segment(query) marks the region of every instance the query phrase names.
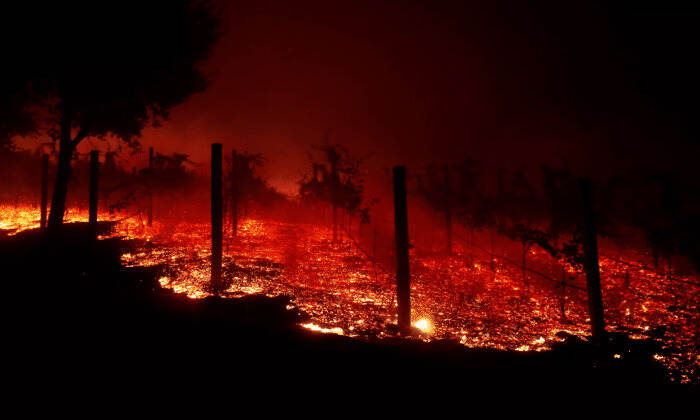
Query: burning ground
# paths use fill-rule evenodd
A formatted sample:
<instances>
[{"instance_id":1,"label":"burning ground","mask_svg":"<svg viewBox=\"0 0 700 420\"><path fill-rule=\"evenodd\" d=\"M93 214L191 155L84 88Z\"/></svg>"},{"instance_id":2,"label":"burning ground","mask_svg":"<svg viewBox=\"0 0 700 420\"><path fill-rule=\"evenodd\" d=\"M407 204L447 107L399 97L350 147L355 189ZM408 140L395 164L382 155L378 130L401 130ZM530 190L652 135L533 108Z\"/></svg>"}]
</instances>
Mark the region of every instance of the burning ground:
<instances>
[{"instance_id":1,"label":"burning ground","mask_svg":"<svg viewBox=\"0 0 700 420\"><path fill-rule=\"evenodd\" d=\"M418 246L412 252L412 321L418 335L423 341L450 340L467 346L525 351L540 351L555 347L564 341L584 339L589 333L586 308L585 282L583 274L568 266L564 274L560 264L543 251L533 247L528 253L528 270L525 275L505 251L494 258L480 245L488 242L488 232L476 234L475 241L460 241L451 256ZM248 218L243 221L235 238L226 232L224 246L224 297L235 298L248 295L291 296L289 310L299 310L309 318L301 324L308 329L373 341L396 337L396 305L392 269L375 263L358 245L362 230L351 236L346 232L340 241L333 241L331 230L324 225L294 223L272 219ZM633 342L655 339L660 343L652 356L665 366L671 380L683 383L697 383L700 360L698 345L700 290L697 278L673 276L655 271L641 263L644 257L603 248L600 264L608 328L618 340L628 336ZM156 267L160 273L159 286L194 299L209 296L210 226L206 223L156 223L149 229L138 218L111 216L117 223L111 235L134 239L138 246L120 257L126 266ZM38 226L38 214L33 208L2 207L0 225L7 236ZM81 211L70 211L67 220L79 222L88 218ZM509 250L504 238L499 238L498 250ZM566 291L562 294L560 279L566 275ZM624 345L614 358L626 358Z\"/></svg>"}]
</instances>

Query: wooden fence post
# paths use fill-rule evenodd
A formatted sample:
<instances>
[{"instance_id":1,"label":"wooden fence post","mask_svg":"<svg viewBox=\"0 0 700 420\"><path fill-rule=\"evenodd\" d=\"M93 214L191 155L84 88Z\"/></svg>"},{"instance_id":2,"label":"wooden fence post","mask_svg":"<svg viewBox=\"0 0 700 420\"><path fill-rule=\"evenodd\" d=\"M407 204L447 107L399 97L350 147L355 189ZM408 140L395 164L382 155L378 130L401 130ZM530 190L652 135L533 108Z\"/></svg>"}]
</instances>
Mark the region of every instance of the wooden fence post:
<instances>
[{"instance_id":1,"label":"wooden fence post","mask_svg":"<svg viewBox=\"0 0 700 420\"><path fill-rule=\"evenodd\" d=\"M522 278L524 283L526 287L526 291L529 292L530 286L530 284L527 275L527 270L526 266L527 258L527 254L529 247L527 244L523 243L522 246Z\"/></svg>"},{"instance_id":2,"label":"wooden fence post","mask_svg":"<svg viewBox=\"0 0 700 420\"><path fill-rule=\"evenodd\" d=\"M41 231L46 229L47 220L48 190L48 178L49 156L48 154L43 154L42 159L42 167L41 190L41 194L40 227Z\"/></svg>"},{"instance_id":3,"label":"wooden fence post","mask_svg":"<svg viewBox=\"0 0 700 420\"><path fill-rule=\"evenodd\" d=\"M234 237L237 236L238 221L238 197L237 172L237 154L236 150L232 150L232 161L231 184L231 188L232 230L232 234Z\"/></svg>"},{"instance_id":4,"label":"wooden fence post","mask_svg":"<svg viewBox=\"0 0 700 420\"><path fill-rule=\"evenodd\" d=\"M89 194L89 222L90 228L94 236L96 229L98 206L98 195L99 163L99 151L94 150L90 152L90 171Z\"/></svg>"},{"instance_id":5,"label":"wooden fence post","mask_svg":"<svg viewBox=\"0 0 700 420\"><path fill-rule=\"evenodd\" d=\"M495 241L493 228L494 230L495 228L496 227L489 229L490 239L490 269L492 274L491 279L493 282L495 279L495 272L496 274L495 265L495 257L494 259L495 246L494 241Z\"/></svg>"},{"instance_id":6,"label":"wooden fence post","mask_svg":"<svg viewBox=\"0 0 700 420\"><path fill-rule=\"evenodd\" d=\"M566 305L565 307L566 301L566 267L564 264L562 267L561 293L560 300L560 304L561 320L566 321Z\"/></svg>"},{"instance_id":7,"label":"wooden fence post","mask_svg":"<svg viewBox=\"0 0 700 420\"><path fill-rule=\"evenodd\" d=\"M373 227L372 251L373 270L375 281L377 278L377 267L378 263L377 258L377 232L376 221Z\"/></svg>"},{"instance_id":8,"label":"wooden fence post","mask_svg":"<svg viewBox=\"0 0 700 420\"><path fill-rule=\"evenodd\" d=\"M407 214L407 200L406 196L405 167L401 166L397 166L393 168L394 186L394 208L395 212L394 217L396 249L396 259L397 265L396 270L398 313L398 325L400 333L406 335L410 334L411 329L410 290L409 249L409 244Z\"/></svg>"},{"instance_id":9,"label":"wooden fence post","mask_svg":"<svg viewBox=\"0 0 700 420\"><path fill-rule=\"evenodd\" d=\"M605 341L605 328L598 255L597 242L597 235L591 181L587 179L582 179L580 184L583 200L583 232L584 266L587 285L589 314L593 339L598 342Z\"/></svg>"},{"instance_id":10,"label":"wooden fence post","mask_svg":"<svg viewBox=\"0 0 700 420\"><path fill-rule=\"evenodd\" d=\"M338 230L337 211L337 207L334 202L332 205L332 215L333 237L333 241L335 244L338 240Z\"/></svg>"},{"instance_id":11,"label":"wooden fence post","mask_svg":"<svg viewBox=\"0 0 700 420\"><path fill-rule=\"evenodd\" d=\"M452 254L452 219L450 198L451 190L451 185L450 178L449 167L446 163L444 167L445 201L445 212L446 234L446 251L448 255Z\"/></svg>"},{"instance_id":12,"label":"wooden fence post","mask_svg":"<svg viewBox=\"0 0 700 420\"><path fill-rule=\"evenodd\" d=\"M147 221L147 225L151 228L153 221L153 193L152 188L154 165L154 151L153 147L149 147L149 154L148 189L148 198Z\"/></svg>"},{"instance_id":13,"label":"wooden fence post","mask_svg":"<svg viewBox=\"0 0 700 420\"><path fill-rule=\"evenodd\" d=\"M219 295L221 286L222 256L223 218L223 210L222 206L223 202L222 191L222 144L213 142L211 152L211 216L212 238L211 273L211 286L214 294Z\"/></svg>"}]
</instances>

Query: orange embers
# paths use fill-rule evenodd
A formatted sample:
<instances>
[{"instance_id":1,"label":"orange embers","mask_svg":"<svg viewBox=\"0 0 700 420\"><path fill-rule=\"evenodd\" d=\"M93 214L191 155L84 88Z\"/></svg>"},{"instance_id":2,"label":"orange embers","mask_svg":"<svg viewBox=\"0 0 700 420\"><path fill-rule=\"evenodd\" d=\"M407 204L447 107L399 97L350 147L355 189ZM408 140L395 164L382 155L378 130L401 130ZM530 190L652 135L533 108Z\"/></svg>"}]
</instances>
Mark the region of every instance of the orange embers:
<instances>
[{"instance_id":1,"label":"orange embers","mask_svg":"<svg viewBox=\"0 0 700 420\"><path fill-rule=\"evenodd\" d=\"M227 286L224 296L232 297L260 293L271 296L288 295L294 297L294 305L311 316L311 322L304 327L319 331L359 337L393 335L396 311L392 279L373 267L372 262L349 241L333 242L331 230L323 227L248 219L243 224L237 239L227 238L225 243L224 276ZM585 290L574 288L585 285L583 276L571 267L566 267L567 289L563 296L558 283L531 276L528 291L519 268L497 261L496 274L491 273L488 259L465 255L470 251L456 247L454 255L448 258L436 253L412 254L412 293L413 323L424 339L446 338L459 340L463 345L518 350L541 350L549 348L559 331L577 335L588 335ZM606 301L609 330L632 332L632 338L642 338L657 325L667 326L666 347L672 355L659 360L671 367L683 370L683 366L692 366L697 353L694 344L693 322L697 322L697 293L686 293L682 309L668 309L671 297L664 279L658 274L624 271L611 260L602 258L601 265ZM172 229L175 233L168 236L155 236L153 240L161 245L129 260L130 264L166 264L172 269L169 278L160 280L162 285L194 298L208 295L209 255L208 224L182 224ZM545 252L530 252L528 264L538 269L550 264L560 273L562 269Z\"/></svg>"},{"instance_id":2,"label":"orange embers","mask_svg":"<svg viewBox=\"0 0 700 420\"><path fill-rule=\"evenodd\" d=\"M26 230L39 228L40 224L40 210L34 207L24 206L0 205L0 230L6 231L7 234L12 235L19 233ZM135 219L122 216L118 214L112 214L98 213L98 220L105 221L119 221L118 230L115 235L133 238L144 238L148 236L143 231L139 232L137 228L138 223ZM67 209L64 215L64 223L88 222L88 210Z\"/></svg>"},{"instance_id":3,"label":"orange embers","mask_svg":"<svg viewBox=\"0 0 700 420\"><path fill-rule=\"evenodd\" d=\"M39 227L40 217L40 213L38 209L27 207L17 207L6 205L0 205L0 229L9 231L11 234L20 232L25 230Z\"/></svg>"},{"instance_id":4,"label":"orange embers","mask_svg":"<svg viewBox=\"0 0 700 420\"><path fill-rule=\"evenodd\" d=\"M539 249L528 252L528 267L547 275L549 280L531 273L525 285L520 268L499 259L495 261L495 273L490 272L490 257L456 244L450 257L417 248L411 256L413 324L424 340L447 338L457 340L466 346L519 350L523 351L548 349L559 332L588 335L585 291L580 289L585 283L583 275L570 266L563 267ZM240 224L237 238L226 235L224 243L224 298L263 293L269 296L288 295L294 298L293 304L312 318L303 327L317 331L359 337L383 337L395 334L396 306L393 279L380 270L349 240L333 242L331 229L310 225L297 225L276 221L247 219ZM658 327L665 327L663 354L657 354L657 360L670 368L678 380L689 381L698 370L698 319L700 295L695 278L683 278L683 288L673 286L665 276L647 269L631 266L624 254L613 258L601 257L601 272L607 322L610 331L626 331L635 339L645 338ZM148 245L122 256L125 265L165 265L166 273L159 280L161 286L194 298L208 297L210 274L210 226L206 223L155 224L150 230L134 219L125 219L117 225L115 235L145 239ZM0 207L0 226L9 226L18 231L38 225L38 211ZM87 214L69 212L69 220L87 220ZM565 294L557 280L564 274L568 278Z\"/></svg>"}]
</instances>

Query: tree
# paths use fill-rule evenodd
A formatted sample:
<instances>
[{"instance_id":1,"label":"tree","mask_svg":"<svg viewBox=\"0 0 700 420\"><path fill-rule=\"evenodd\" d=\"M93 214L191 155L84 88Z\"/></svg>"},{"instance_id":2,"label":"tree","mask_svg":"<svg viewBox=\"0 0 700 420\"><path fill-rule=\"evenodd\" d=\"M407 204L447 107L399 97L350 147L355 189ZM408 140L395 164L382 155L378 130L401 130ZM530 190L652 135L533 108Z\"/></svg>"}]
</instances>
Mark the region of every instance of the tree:
<instances>
[{"instance_id":1,"label":"tree","mask_svg":"<svg viewBox=\"0 0 700 420\"><path fill-rule=\"evenodd\" d=\"M269 206L280 203L286 199L284 195L273 188L259 172L265 165L268 160L260 153L253 153L246 151L238 151L234 150L231 156L225 158L227 165L231 170L227 171L225 180L228 193L226 198L230 200L232 215L232 226L235 232L240 216L239 207L243 210L243 217L247 216L249 203L255 202L264 206Z\"/></svg>"},{"instance_id":2,"label":"tree","mask_svg":"<svg viewBox=\"0 0 700 420\"><path fill-rule=\"evenodd\" d=\"M337 212L340 208L349 214L353 214L359 211L363 198L363 181L359 169L361 160L351 157L347 150L338 145L329 144L327 140L323 145L313 148L323 153L325 161L317 162L312 162L313 174L310 178L304 178L300 183L300 194L303 199L324 202L331 206L333 217L333 236L334 242L338 237L338 227Z\"/></svg>"},{"instance_id":3,"label":"tree","mask_svg":"<svg viewBox=\"0 0 700 420\"><path fill-rule=\"evenodd\" d=\"M477 179L476 162L470 159L466 159L458 163L449 165L430 164L426 167L425 172L419 175L417 188L418 192L431 207L434 211L445 214L446 236L446 247L448 254L451 253L452 223L453 213L462 224L470 229L473 243L473 230L479 226L479 221L476 220L478 207L483 205L484 199L478 190Z\"/></svg>"},{"instance_id":4,"label":"tree","mask_svg":"<svg viewBox=\"0 0 700 420\"><path fill-rule=\"evenodd\" d=\"M580 210L582 207L582 201L576 179L568 167L556 168L546 165L540 166L541 174L542 189L544 193L544 204L549 210L544 212L549 214L549 232L555 245L556 245L561 237L568 234L572 234L578 227L580 223Z\"/></svg>"},{"instance_id":5,"label":"tree","mask_svg":"<svg viewBox=\"0 0 700 420\"><path fill-rule=\"evenodd\" d=\"M27 80L21 74L17 74L16 69L10 66L10 74L5 76L4 79L0 84L0 115L0 156L6 155L14 149L12 138L17 135L26 135L36 130L36 124L28 107L29 101L27 95L28 92L26 88Z\"/></svg>"},{"instance_id":6,"label":"tree","mask_svg":"<svg viewBox=\"0 0 700 420\"><path fill-rule=\"evenodd\" d=\"M4 39L18 38L17 33L22 34L17 45L10 49L8 61L19 67L14 79L3 83L23 86L27 91L25 99L42 109L36 114L42 116L48 133L59 145L58 165L48 226L53 227L62 224L68 185L71 175L71 160L78 144L87 137L101 139L114 138L136 147L142 129L149 123L157 124L168 117L169 110L207 86L199 65L207 56L217 37L217 22L207 2L180 0L147 2L123 1L95 2L56 2L44 5L39 13L32 6L20 6L7 16L13 24L5 27Z\"/></svg>"}]
</instances>

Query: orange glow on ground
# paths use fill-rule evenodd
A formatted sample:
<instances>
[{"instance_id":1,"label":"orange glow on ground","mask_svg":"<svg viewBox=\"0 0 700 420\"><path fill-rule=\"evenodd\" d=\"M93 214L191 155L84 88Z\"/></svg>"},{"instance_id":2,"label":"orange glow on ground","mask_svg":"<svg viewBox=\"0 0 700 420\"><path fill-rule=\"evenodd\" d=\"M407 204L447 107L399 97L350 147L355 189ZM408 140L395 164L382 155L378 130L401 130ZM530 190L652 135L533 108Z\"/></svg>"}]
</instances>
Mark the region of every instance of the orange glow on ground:
<instances>
[{"instance_id":1,"label":"orange glow on ground","mask_svg":"<svg viewBox=\"0 0 700 420\"><path fill-rule=\"evenodd\" d=\"M232 298L253 294L272 296L287 295L293 298L292 305L310 316L310 321L301 326L311 330L363 338L392 336L396 319L396 302L392 278L374 267L373 263L348 240L333 243L331 230L324 226L292 224L268 220L247 219L243 221L237 239L227 235L224 242L223 280L226 286L222 296ZM567 288L564 319L561 312L561 290L551 283L532 277L528 293L518 269L498 264L494 275L489 269L490 261L457 245L451 257L416 250L411 256L413 326L422 331L423 340L454 339L468 347L486 347L524 351L545 349L558 340L558 331L583 336L588 334L585 290ZM636 260L601 252L601 273L608 329L612 332L627 332L632 339L646 338L655 327L665 326L663 353L655 358L674 373L674 380L689 382L699 370L698 331L700 295L696 277L684 278L683 289L674 289L665 276L645 268L630 266ZM115 235L142 239L151 244L121 256L126 266L163 265L165 273L158 281L162 287L195 298L209 296L210 262L210 226L205 223L182 223L164 226L157 223L150 229L132 217L118 223ZM12 234L38 226L38 211L28 208L0 207L0 228ZM533 267L552 265L551 257L536 249L528 256ZM584 276L569 267L570 284L584 286ZM68 211L66 220L87 221L87 212Z\"/></svg>"}]
</instances>

